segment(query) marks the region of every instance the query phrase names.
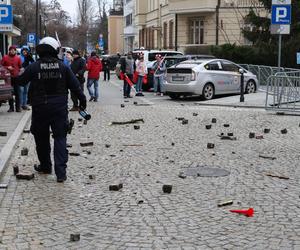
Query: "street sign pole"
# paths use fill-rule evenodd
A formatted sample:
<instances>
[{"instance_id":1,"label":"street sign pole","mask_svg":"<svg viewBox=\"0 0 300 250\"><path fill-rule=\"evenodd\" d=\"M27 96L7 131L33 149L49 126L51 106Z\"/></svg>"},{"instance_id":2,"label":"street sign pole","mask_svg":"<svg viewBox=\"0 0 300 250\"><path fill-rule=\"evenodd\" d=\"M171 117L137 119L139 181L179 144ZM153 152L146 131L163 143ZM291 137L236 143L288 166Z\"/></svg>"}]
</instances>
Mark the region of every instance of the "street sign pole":
<instances>
[{"instance_id":1,"label":"street sign pole","mask_svg":"<svg viewBox=\"0 0 300 250\"><path fill-rule=\"evenodd\" d=\"M278 46L278 67L280 71L282 52L281 54L282 46L282 35L285 34L290 34L291 16L291 0L272 0L271 23L271 34L277 34L279 35Z\"/></svg>"},{"instance_id":2,"label":"street sign pole","mask_svg":"<svg viewBox=\"0 0 300 250\"><path fill-rule=\"evenodd\" d=\"M281 63L281 55L282 41L282 36L283 35L279 34L279 38L278 51L278 67L280 71Z\"/></svg>"}]
</instances>

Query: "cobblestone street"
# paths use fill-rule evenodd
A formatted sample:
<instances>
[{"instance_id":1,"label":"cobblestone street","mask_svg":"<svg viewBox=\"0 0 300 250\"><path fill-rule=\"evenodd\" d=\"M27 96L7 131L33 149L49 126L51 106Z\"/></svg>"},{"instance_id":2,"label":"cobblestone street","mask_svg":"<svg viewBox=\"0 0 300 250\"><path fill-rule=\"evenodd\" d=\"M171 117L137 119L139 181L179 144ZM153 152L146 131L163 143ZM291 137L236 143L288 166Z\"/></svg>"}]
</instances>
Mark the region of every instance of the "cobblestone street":
<instances>
[{"instance_id":1,"label":"cobblestone street","mask_svg":"<svg viewBox=\"0 0 300 250\"><path fill-rule=\"evenodd\" d=\"M0 182L9 184L7 189L0 189L0 249L182 249L300 249L300 227L299 202L300 186L299 151L300 136L299 117L291 116L278 116L266 113L264 110L203 107L188 103L171 101L152 105L134 105L133 101L142 102L139 98L105 104L105 96L101 103L90 103L88 109L93 119L86 125L78 120L78 113L70 113L70 117L77 121L67 142L73 145L69 152L80 153L80 156L70 156L68 166L68 180L63 184L58 184L54 175L49 176L36 174L33 181L17 181L13 173L13 166L17 164L20 168L20 172L34 172L32 167L37 161L32 134L23 134L6 172ZM226 177L214 177L188 176L184 179L178 176L180 172L185 172L192 167L200 168L203 166L224 169L231 173ZM139 123L140 129L134 129L134 125L109 125L114 121L124 121L143 118L145 123ZM229 212L232 209L247 209L252 206L255 212L253 218ZM121 96L117 87L106 84L101 90L104 95L111 92ZM233 133L237 140L220 140L220 133ZM161 187L165 184L174 185L171 194L164 194ZM119 191L109 191L109 185L123 183L123 188ZM218 202L227 199L233 200L233 205L218 207ZM80 233L80 241L70 243L70 236L74 233ZM249 139L249 132L263 135L264 139ZM95 142L93 147L81 147L80 142ZM29 148L29 156L21 156L22 147ZM183 117L188 120L188 124L184 125L177 117ZM207 143L215 143L215 149L207 149ZM264 134L264 128L270 128L270 133ZM287 128L287 134L280 133L283 128ZM290 177L288 179L275 178L276 176ZM216 118L218 123L211 123L212 118ZM213 124L211 129L205 129L208 124ZM121 102L125 104L125 108L120 107Z\"/></svg>"}]
</instances>

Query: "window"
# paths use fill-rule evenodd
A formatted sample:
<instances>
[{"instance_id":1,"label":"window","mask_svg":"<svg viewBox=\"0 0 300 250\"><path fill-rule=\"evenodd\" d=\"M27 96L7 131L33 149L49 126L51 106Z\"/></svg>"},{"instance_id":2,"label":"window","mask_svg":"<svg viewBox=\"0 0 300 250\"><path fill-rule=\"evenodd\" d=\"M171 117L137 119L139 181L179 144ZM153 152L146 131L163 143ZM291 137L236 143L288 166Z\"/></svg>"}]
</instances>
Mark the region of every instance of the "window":
<instances>
[{"instance_id":1,"label":"window","mask_svg":"<svg viewBox=\"0 0 300 250\"><path fill-rule=\"evenodd\" d=\"M225 61L223 61L222 64L225 71L238 72L239 72L239 67L236 65L232 63Z\"/></svg>"},{"instance_id":2,"label":"window","mask_svg":"<svg viewBox=\"0 0 300 250\"><path fill-rule=\"evenodd\" d=\"M169 48L172 49L174 48L173 39L174 22L172 21L170 21L169 24Z\"/></svg>"},{"instance_id":3,"label":"window","mask_svg":"<svg viewBox=\"0 0 300 250\"><path fill-rule=\"evenodd\" d=\"M211 70L222 70L222 66L220 62L219 61L216 61L209 63L204 66L206 68L204 69Z\"/></svg>"},{"instance_id":4,"label":"window","mask_svg":"<svg viewBox=\"0 0 300 250\"><path fill-rule=\"evenodd\" d=\"M132 25L132 14L130 14L126 16L125 18L126 20L125 19L126 26L128 26Z\"/></svg>"},{"instance_id":5,"label":"window","mask_svg":"<svg viewBox=\"0 0 300 250\"><path fill-rule=\"evenodd\" d=\"M204 21L202 20L191 20L189 23L190 35L190 39L189 43L192 44L203 44L204 42Z\"/></svg>"}]
</instances>

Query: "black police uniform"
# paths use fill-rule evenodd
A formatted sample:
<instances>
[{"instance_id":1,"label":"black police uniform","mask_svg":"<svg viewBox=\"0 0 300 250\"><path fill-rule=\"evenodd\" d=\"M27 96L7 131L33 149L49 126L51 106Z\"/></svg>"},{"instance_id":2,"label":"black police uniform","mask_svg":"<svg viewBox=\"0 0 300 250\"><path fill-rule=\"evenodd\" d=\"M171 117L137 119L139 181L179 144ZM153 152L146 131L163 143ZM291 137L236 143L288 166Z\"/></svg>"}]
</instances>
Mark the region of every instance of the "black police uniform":
<instances>
[{"instance_id":1,"label":"black police uniform","mask_svg":"<svg viewBox=\"0 0 300 250\"><path fill-rule=\"evenodd\" d=\"M50 126L53 133L54 143L54 153L55 171L58 181L66 180L66 170L68 158L67 144L68 112L68 89L77 95L80 102L80 106L85 109L86 107L86 98L77 79L70 69L66 66L59 59L52 56L47 56L40 59L36 62L28 66L23 74L16 79L22 86L31 81L29 91L32 107L32 118L31 131L35 138L37 155L40 162L39 172L51 173L52 165L50 155L51 150L50 141Z\"/></svg>"}]
</instances>

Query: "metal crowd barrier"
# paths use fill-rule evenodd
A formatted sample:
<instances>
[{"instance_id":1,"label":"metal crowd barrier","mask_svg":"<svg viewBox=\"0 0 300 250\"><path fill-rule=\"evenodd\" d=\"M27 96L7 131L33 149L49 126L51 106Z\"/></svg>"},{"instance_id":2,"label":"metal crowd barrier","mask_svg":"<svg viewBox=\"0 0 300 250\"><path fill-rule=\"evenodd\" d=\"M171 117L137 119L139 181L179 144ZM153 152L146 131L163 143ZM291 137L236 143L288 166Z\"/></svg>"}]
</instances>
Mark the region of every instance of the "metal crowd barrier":
<instances>
[{"instance_id":1,"label":"metal crowd barrier","mask_svg":"<svg viewBox=\"0 0 300 250\"><path fill-rule=\"evenodd\" d=\"M279 72L299 72L299 69L290 68L276 67L260 65L244 64L239 64L243 67L251 72L257 76L259 83L262 86L267 86L268 82L268 78L273 75L274 75Z\"/></svg>"},{"instance_id":2,"label":"metal crowd barrier","mask_svg":"<svg viewBox=\"0 0 300 250\"><path fill-rule=\"evenodd\" d=\"M265 106L267 111L279 112L294 113L300 114L300 71L281 72L278 72L277 74L270 76L267 80L266 106Z\"/></svg>"}]
</instances>

